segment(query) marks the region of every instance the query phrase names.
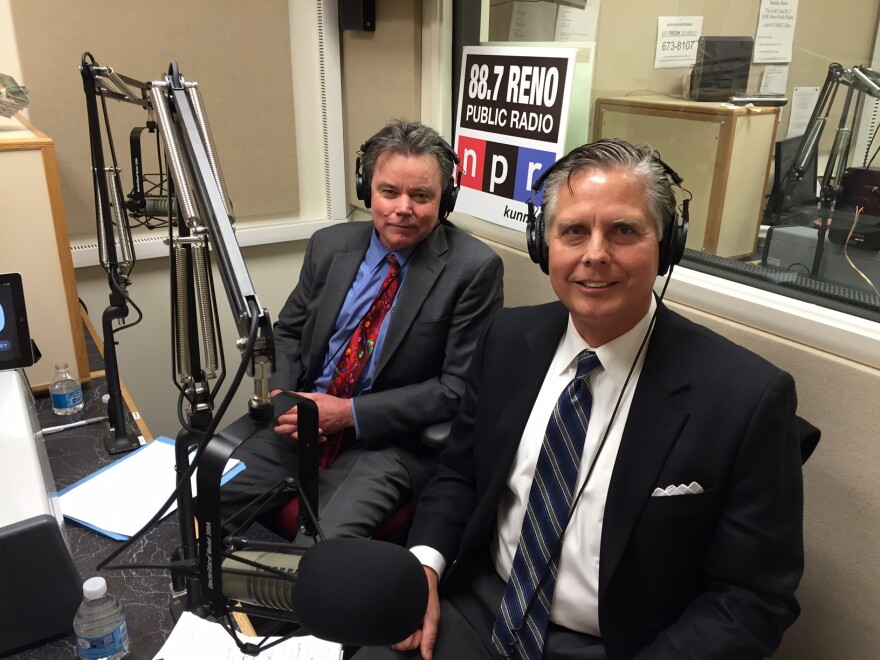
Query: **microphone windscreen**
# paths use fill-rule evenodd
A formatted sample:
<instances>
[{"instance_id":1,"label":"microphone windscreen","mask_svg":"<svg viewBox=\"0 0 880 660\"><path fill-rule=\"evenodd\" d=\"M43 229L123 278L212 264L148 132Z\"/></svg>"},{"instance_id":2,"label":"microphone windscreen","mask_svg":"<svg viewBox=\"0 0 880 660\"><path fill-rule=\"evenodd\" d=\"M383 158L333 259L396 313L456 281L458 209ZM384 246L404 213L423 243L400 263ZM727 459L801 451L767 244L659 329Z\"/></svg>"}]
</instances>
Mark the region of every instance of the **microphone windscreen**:
<instances>
[{"instance_id":1,"label":"microphone windscreen","mask_svg":"<svg viewBox=\"0 0 880 660\"><path fill-rule=\"evenodd\" d=\"M319 542L307 550L299 562L296 587L293 592L293 605L296 618L309 634L337 643L360 646L386 646L402 641L420 627L427 607L428 585L423 567L413 554L401 546L375 540L348 538L337 538Z\"/></svg>"}]
</instances>

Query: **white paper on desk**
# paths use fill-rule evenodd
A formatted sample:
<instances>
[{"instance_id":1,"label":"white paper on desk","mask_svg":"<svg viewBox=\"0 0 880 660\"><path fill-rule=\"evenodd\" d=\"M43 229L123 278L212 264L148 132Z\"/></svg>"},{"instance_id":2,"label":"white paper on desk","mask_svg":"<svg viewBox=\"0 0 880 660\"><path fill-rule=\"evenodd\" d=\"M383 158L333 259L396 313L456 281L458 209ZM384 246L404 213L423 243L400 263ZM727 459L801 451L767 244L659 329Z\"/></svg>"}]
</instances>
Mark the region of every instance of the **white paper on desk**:
<instances>
[{"instance_id":1,"label":"white paper on desk","mask_svg":"<svg viewBox=\"0 0 880 660\"><path fill-rule=\"evenodd\" d=\"M126 540L143 527L169 497L174 489L176 481L174 440L166 437L160 437L144 446L59 492L61 510L65 517L117 540ZM223 484L244 469L244 464L231 459L224 468ZM196 473L192 478L192 493L196 495ZM177 509L176 501L169 510L169 514Z\"/></svg>"},{"instance_id":2,"label":"white paper on desk","mask_svg":"<svg viewBox=\"0 0 880 660\"><path fill-rule=\"evenodd\" d=\"M222 628L220 624L206 621L189 612L184 612L181 616L168 639L153 660L191 660L195 658L204 658L214 660L254 660L254 656L244 655L238 648L227 631ZM260 653L259 660L340 660L343 650L341 645L308 636L292 638ZM263 638L257 637L239 636L243 642L257 643Z\"/></svg>"}]
</instances>

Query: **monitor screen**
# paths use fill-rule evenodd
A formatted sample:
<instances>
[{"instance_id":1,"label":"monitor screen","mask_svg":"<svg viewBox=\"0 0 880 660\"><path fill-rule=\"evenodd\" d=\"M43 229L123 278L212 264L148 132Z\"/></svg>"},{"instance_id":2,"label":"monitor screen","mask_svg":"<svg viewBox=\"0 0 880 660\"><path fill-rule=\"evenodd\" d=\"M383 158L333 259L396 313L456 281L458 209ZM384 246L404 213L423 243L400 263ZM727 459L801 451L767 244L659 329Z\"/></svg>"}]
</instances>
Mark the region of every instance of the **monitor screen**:
<instances>
[{"instance_id":1,"label":"monitor screen","mask_svg":"<svg viewBox=\"0 0 880 660\"><path fill-rule=\"evenodd\" d=\"M25 306L21 276L17 273L0 274L0 370L4 370L31 366L34 361Z\"/></svg>"},{"instance_id":2,"label":"monitor screen","mask_svg":"<svg viewBox=\"0 0 880 660\"><path fill-rule=\"evenodd\" d=\"M691 77L689 99L696 101L727 101L734 93L745 93L747 89L754 42L750 36L706 36L699 38L695 65Z\"/></svg>"},{"instance_id":3,"label":"monitor screen","mask_svg":"<svg viewBox=\"0 0 880 660\"><path fill-rule=\"evenodd\" d=\"M769 218L806 206L815 206L817 202L817 168L818 146L814 149L801 180L796 182L792 181L785 185L785 178L794 163L802 138L800 136L776 142L774 156L774 169L773 184L765 211L765 217Z\"/></svg>"}]
</instances>

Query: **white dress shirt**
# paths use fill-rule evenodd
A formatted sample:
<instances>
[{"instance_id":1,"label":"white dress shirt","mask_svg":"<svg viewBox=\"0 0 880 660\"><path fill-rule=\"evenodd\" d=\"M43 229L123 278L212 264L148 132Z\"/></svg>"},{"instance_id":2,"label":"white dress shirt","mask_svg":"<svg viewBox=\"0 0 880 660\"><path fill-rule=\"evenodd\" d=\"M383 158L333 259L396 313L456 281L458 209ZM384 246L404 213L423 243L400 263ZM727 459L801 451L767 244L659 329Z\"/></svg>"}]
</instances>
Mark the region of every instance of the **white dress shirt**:
<instances>
[{"instance_id":1,"label":"white dress shirt","mask_svg":"<svg viewBox=\"0 0 880 660\"><path fill-rule=\"evenodd\" d=\"M575 494L580 489L603 436L607 433L607 438L564 537L556 585L551 606L550 619L561 626L600 637L598 611L599 554L605 503L612 473L623 431L644 360L645 350L632 366L657 308L653 296L648 312L630 331L594 350L602 364L589 375L593 403ZM491 548L495 569L504 581L508 579L520 537L529 495L547 424L559 396L575 376L578 353L590 347L576 331L569 316L568 326L558 346L526 425L498 507L498 529ZM435 549L424 546L411 548L421 562L442 574L446 563ZM621 391L632 367L632 376L622 396ZM611 416L619 397L620 405L612 424Z\"/></svg>"}]
</instances>

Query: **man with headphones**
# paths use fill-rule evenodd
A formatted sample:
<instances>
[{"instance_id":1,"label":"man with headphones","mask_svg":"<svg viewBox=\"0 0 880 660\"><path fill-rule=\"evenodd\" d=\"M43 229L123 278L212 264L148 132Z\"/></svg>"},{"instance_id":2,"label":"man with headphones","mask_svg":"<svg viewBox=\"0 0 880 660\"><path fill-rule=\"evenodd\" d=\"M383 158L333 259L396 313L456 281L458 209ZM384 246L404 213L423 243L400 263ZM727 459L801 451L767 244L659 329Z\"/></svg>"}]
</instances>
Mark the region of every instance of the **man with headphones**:
<instances>
[{"instance_id":1,"label":"man with headphones","mask_svg":"<svg viewBox=\"0 0 880 660\"><path fill-rule=\"evenodd\" d=\"M796 396L792 378L759 357L668 309L653 291L656 276L666 274L682 254L685 233L671 185L681 180L647 148L608 138L576 149L555 164L535 186L536 196L543 189L542 213L530 209L529 252L549 275L558 303L502 310L492 318L474 354L463 401L437 471L421 495L408 543L425 566L430 598L422 627L394 648L363 648L356 658L520 658L748 660L770 656L800 611L794 595L803 570L801 459L795 420Z\"/></svg>"},{"instance_id":2,"label":"man with headphones","mask_svg":"<svg viewBox=\"0 0 880 660\"><path fill-rule=\"evenodd\" d=\"M421 488L435 469L437 452L419 441L423 427L452 419L458 408L470 359L487 320L502 305L502 261L486 245L446 221L458 193L458 155L438 133L425 125L393 120L363 144L355 172L357 193L371 213L372 222L346 222L317 231L308 242L299 279L274 325L276 369L269 383L274 393L285 389L313 399L318 405L322 473L319 478L319 514L325 536L370 536L376 526ZM297 417L295 408L279 416L276 425L244 443L235 454L248 468L220 490L225 515L231 515L280 480L297 475ZM264 505L267 516L292 496L282 493Z\"/></svg>"}]
</instances>

